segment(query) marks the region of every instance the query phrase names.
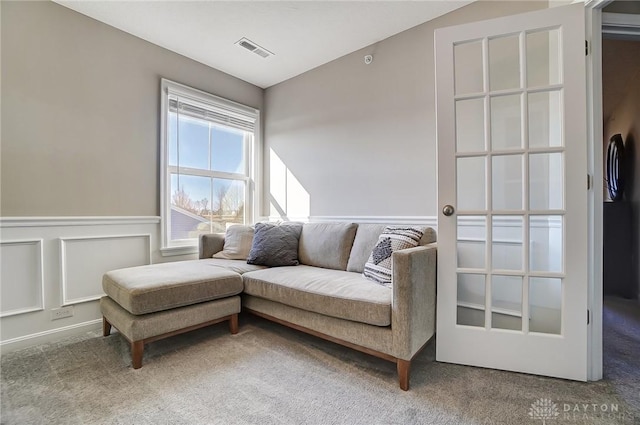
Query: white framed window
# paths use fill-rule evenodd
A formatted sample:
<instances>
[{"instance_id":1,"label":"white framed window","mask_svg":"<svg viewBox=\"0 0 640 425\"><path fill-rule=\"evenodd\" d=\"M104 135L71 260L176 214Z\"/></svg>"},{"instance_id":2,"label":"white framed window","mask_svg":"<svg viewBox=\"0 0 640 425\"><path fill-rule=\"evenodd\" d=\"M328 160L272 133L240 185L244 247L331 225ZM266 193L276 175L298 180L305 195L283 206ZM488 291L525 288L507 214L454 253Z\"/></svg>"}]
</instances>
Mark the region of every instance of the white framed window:
<instances>
[{"instance_id":1,"label":"white framed window","mask_svg":"<svg viewBox=\"0 0 640 425\"><path fill-rule=\"evenodd\" d=\"M257 132L259 125L259 110L249 107L170 81L162 78L161 85L161 181L162 255L178 255L196 252L199 234L224 232L228 224L252 222L254 205Z\"/></svg>"}]
</instances>

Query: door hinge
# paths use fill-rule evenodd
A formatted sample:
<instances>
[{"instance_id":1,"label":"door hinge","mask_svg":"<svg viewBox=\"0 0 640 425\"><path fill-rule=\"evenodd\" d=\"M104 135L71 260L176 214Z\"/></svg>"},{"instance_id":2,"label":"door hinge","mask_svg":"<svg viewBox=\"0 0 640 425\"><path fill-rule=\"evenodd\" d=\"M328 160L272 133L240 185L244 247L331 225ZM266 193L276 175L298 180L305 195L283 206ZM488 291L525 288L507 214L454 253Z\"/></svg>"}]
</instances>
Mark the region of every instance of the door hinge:
<instances>
[{"instance_id":1,"label":"door hinge","mask_svg":"<svg viewBox=\"0 0 640 425\"><path fill-rule=\"evenodd\" d=\"M585 40L585 55L588 56L589 54L589 44L587 40Z\"/></svg>"},{"instance_id":2,"label":"door hinge","mask_svg":"<svg viewBox=\"0 0 640 425\"><path fill-rule=\"evenodd\" d=\"M590 311L588 308L587 313L587 325L591 324L590 323Z\"/></svg>"},{"instance_id":3,"label":"door hinge","mask_svg":"<svg viewBox=\"0 0 640 425\"><path fill-rule=\"evenodd\" d=\"M592 189L593 185L593 179L591 175L589 174L587 174L587 189L590 190Z\"/></svg>"}]
</instances>

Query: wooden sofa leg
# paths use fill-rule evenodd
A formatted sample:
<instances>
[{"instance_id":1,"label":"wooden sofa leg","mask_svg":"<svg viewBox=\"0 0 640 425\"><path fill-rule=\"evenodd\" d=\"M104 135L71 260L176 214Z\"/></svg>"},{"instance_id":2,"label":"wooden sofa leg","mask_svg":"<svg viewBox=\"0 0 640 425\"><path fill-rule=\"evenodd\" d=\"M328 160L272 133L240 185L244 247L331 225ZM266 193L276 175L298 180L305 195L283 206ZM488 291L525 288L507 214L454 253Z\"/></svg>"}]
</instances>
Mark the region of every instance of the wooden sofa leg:
<instances>
[{"instance_id":1,"label":"wooden sofa leg","mask_svg":"<svg viewBox=\"0 0 640 425\"><path fill-rule=\"evenodd\" d=\"M237 334L238 332L238 314L236 313L237 314L232 314L229 321L230 330L231 334Z\"/></svg>"},{"instance_id":2,"label":"wooden sofa leg","mask_svg":"<svg viewBox=\"0 0 640 425\"><path fill-rule=\"evenodd\" d=\"M138 369L142 367L142 362L144 347L144 343L145 342L142 340L131 342L132 360L132 365L133 369Z\"/></svg>"},{"instance_id":3,"label":"wooden sofa leg","mask_svg":"<svg viewBox=\"0 0 640 425\"><path fill-rule=\"evenodd\" d=\"M409 378L411 361L403 360L401 359L397 359L397 369L399 380L399 385L402 390L407 391L409 388Z\"/></svg>"},{"instance_id":4,"label":"wooden sofa leg","mask_svg":"<svg viewBox=\"0 0 640 425\"><path fill-rule=\"evenodd\" d=\"M109 336L111 332L111 328L112 326L103 315L103 336Z\"/></svg>"}]
</instances>

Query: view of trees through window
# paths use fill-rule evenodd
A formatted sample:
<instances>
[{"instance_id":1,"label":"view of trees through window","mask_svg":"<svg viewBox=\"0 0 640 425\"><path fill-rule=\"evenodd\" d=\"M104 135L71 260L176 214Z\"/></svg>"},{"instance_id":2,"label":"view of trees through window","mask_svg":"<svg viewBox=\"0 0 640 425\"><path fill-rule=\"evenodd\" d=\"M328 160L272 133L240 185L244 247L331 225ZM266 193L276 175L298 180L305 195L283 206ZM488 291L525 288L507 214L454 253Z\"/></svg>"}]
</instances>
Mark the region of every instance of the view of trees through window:
<instances>
[{"instance_id":1,"label":"view of trees through window","mask_svg":"<svg viewBox=\"0 0 640 425\"><path fill-rule=\"evenodd\" d=\"M248 140L253 137L250 133L218 125L205 120L182 115L176 112L170 112L168 125L171 210L171 240L196 238L201 233L224 232L228 224L245 222L245 212L246 188L248 177L246 162L246 148Z\"/></svg>"}]
</instances>

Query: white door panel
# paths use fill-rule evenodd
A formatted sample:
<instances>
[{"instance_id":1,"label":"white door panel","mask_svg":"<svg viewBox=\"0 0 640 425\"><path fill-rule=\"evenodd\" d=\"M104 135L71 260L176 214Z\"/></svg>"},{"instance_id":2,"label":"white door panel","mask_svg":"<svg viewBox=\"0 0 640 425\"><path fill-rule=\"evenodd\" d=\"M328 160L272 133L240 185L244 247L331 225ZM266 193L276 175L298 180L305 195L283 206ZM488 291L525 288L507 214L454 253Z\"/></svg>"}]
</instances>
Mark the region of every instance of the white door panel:
<instances>
[{"instance_id":1,"label":"white door panel","mask_svg":"<svg viewBox=\"0 0 640 425\"><path fill-rule=\"evenodd\" d=\"M449 204L454 210L452 215L439 214L437 360L442 361L581 380L587 380L587 173L584 8L577 4L436 30L437 129L438 133L438 195L440 210Z\"/></svg>"}]
</instances>

